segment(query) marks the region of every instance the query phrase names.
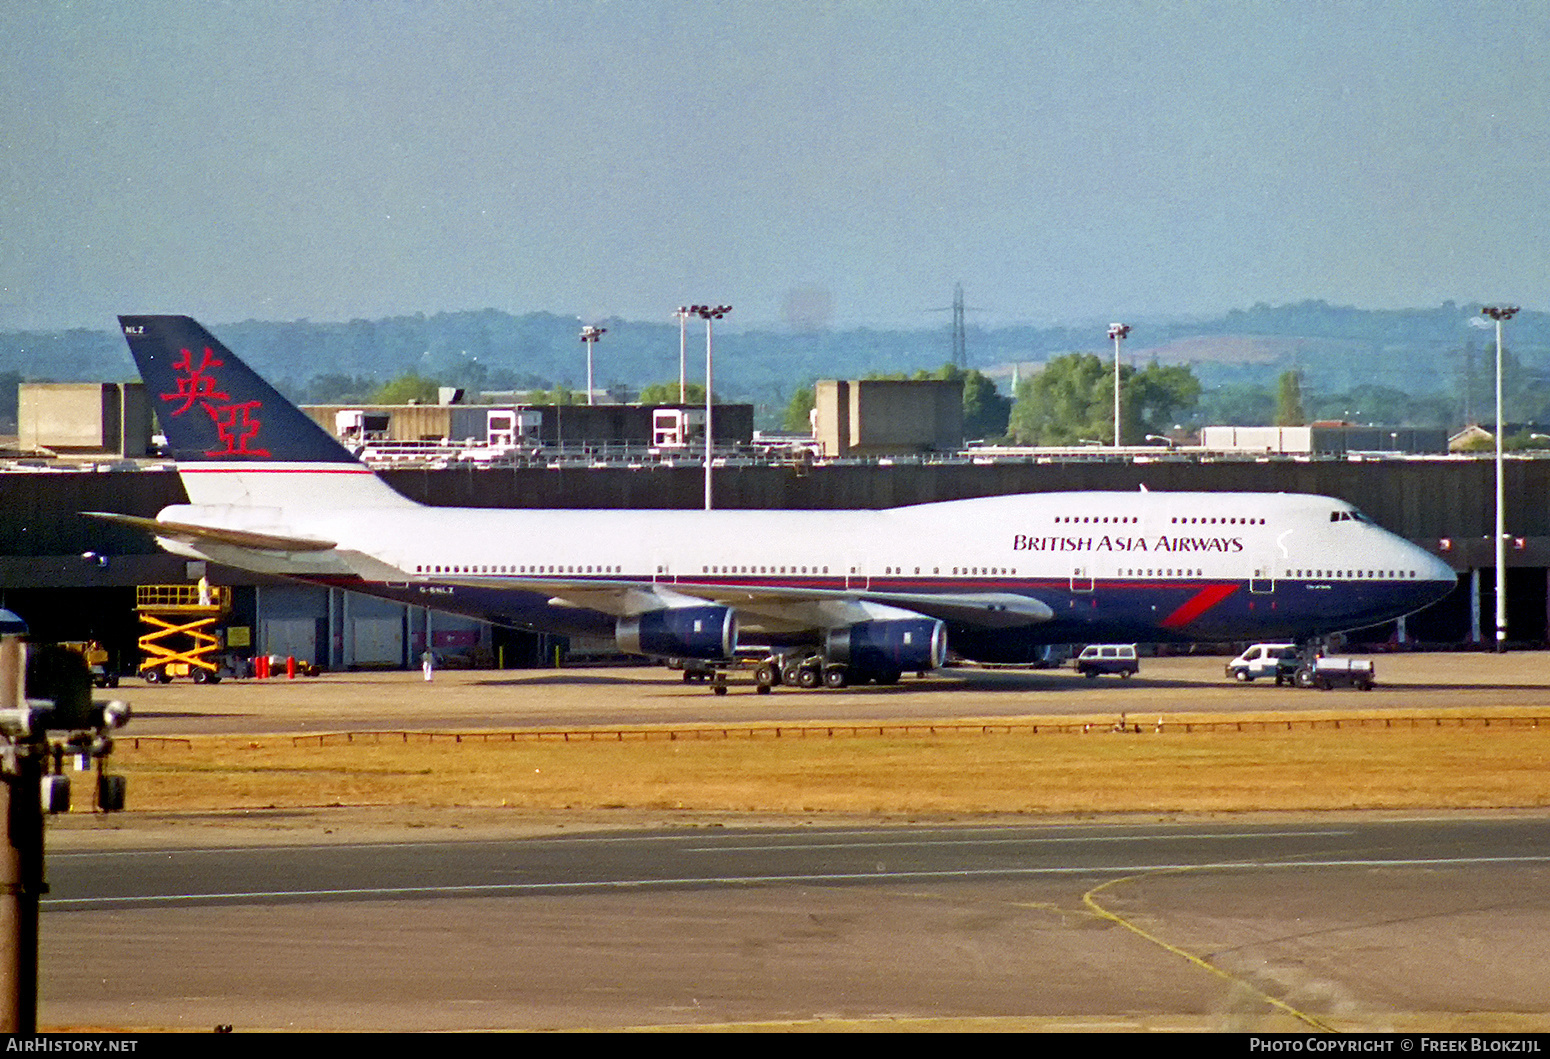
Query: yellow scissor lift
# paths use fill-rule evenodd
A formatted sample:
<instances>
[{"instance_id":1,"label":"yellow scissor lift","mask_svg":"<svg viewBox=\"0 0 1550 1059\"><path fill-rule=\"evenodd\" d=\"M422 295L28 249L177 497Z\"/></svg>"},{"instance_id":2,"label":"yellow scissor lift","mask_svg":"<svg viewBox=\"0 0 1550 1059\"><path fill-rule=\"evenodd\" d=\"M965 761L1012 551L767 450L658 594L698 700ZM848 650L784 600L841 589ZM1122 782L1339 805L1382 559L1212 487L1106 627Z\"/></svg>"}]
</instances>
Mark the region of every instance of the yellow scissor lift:
<instances>
[{"instance_id":1,"label":"yellow scissor lift","mask_svg":"<svg viewBox=\"0 0 1550 1059\"><path fill-rule=\"evenodd\" d=\"M224 648L215 628L231 607L230 587L201 584L137 585L137 609L141 622L149 628L140 637L138 643L142 656L138 671L150 683L165 683L176 677L190 676L196 683L217 683L220 678L220 652Z\"/></svg>"}]
</instances>

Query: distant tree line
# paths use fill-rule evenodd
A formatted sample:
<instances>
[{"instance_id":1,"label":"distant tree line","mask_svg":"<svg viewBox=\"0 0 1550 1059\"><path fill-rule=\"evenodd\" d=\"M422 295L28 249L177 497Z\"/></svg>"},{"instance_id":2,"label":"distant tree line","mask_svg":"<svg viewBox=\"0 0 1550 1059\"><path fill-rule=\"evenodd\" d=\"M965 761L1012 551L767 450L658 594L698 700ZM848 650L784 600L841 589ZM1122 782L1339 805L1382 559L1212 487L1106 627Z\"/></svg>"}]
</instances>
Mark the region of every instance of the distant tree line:
<instances>
[{"instance_id":1,"label":"distant tree line","mask_svg":"<svg viewBox=\"0 0 1550 1059\"><path fill-rule=\"evenodd\" d=\"M1136 321L1150 346L1236 335L1254 347L1252 357L1197 358L1191 365L1126 368L1121 381L1136 412L1123 426L1124 435L1199 424L1262 424L1294 418L1448 427L1494 418L1490 339L1470 326L1480 306L1449 303L1427 310L1367 311L1315 301L1283 306L1258 305L1210 319ZM572 399L583 382L585 361L576 317L550 313L513 314L486 309L344 322L210 322L215 333L290 397L309 403L364 402L390 383L411 377L468 391L542 391L551 399ZM871 330L796 332L729 328L716 334L718 392L727 400L754 401L759 426L805 426L813 378L909 377L948 352L949 331ZM1104 402L1086 391L1103 389L1104 357L1080 351L1102 347L1101 328L1010 326L968 329L969 353L979 365L1043 362L1053 377L1026 376L1017 394L1003 394L978 370L964 372L966 426L971 438L1111 435L1113 417L1098 414ZM0 332L0 424L14 416L15 381L113 381L135 378L126 347L108 320L103 330ZM677 372L678 327L664 321L592 321L609 327L595 351L599 379L611 391L631 390ZM1506 416L1512 422L1550 422L1550 314L1526 310L1511 323L1505 364ZM1200 386L1193 402L1181 371ZM1288 371L1295 372L1296 394L1286 391Z\"/></svg>"}]
</instances>

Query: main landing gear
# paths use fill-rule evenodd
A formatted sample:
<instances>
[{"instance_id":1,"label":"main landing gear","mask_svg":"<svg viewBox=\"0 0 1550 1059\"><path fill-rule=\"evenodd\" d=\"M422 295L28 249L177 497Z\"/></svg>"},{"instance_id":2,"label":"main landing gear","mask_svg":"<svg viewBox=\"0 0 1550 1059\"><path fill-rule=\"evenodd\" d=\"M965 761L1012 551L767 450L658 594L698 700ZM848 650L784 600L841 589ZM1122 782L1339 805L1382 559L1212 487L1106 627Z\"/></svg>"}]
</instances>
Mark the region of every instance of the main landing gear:
<instances>
[{"instance_id":1,"label":"main landing gear","mask_svg":"<svg viewBox=\"0 0 1550 1059\"><path fill-rule=\"evenodd\" d=\"M808 690L820 688L839 689L871 682L884 686L897 683L902 674L899 669L862 670L840 662L831 662L818 654L770 655L758 663L754 672L756 688L759 694L768 694L774 687L782 685Z\"/></svg>"},{"instance_id":2,"label":"main landing gear","mask_svg":"<svg viewBox=\"0 0 1550 1059\"><path fill-rule=\"evenodd\" d=\"M897 684L903 674L899 668L865 669L844 663L829 661L819 653L769 654L752 667L757 694L769 694L777 685L807 690L825 688L837 690L869 683L885 686ZM672 664L682 668L682 678L685 684L701 683L709 684L714 694L728 694L728 672L740 668L738 663L695 660L681 660Z\"/></svg>"}]
</instances>

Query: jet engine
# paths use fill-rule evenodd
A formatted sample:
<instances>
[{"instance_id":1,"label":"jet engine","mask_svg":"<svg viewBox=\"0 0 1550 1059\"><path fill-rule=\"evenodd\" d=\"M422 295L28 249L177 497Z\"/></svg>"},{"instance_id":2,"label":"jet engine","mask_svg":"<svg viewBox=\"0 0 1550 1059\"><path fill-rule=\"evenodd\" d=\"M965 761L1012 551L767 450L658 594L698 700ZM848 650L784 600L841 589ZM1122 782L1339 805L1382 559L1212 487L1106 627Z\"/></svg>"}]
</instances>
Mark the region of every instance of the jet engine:
<instances>
[{"instance_id":1,"label":"jet engine","mask_svg":"<svg viewBox=\"0 0 1550 1059\"><path fill-rule=\"evenodd\" d=\"M619 618L616 624L616 641L621 650L627 653L663 657L707 659L725 659L733 657L737 646L737 628L733 609L717 606L693 606L652 611L635 616Z\"/></svg>"},{"instance_id":2,"label":"jet engine","mask_svg":"<svg viewBox=\"0 0 1550 1059\"><path fill-rule=\"evenodd\" d=\"M943 621L927 618L862 621L827 633L826 652L829 661L847 664L853 671L892 672L929 669L941 666L945 661L947 645L946 629Z\"/></svg>"}]
</instances>

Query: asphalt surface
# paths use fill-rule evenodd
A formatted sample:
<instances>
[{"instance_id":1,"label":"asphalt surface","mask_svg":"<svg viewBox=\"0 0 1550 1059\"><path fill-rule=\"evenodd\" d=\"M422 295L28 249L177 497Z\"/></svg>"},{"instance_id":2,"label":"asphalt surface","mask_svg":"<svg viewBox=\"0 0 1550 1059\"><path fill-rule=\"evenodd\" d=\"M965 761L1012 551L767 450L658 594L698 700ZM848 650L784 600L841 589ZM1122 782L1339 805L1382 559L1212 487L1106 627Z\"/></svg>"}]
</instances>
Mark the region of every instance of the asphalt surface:
<instances>
[{"instance_id":1,"label":"asphalt surface","mask_svg":"<svg viewBox=\"0 0 1550 1059\"><path fill-rule=\"evenodd\" d=\"M338 809L224 814L133 814L50 826L49 893L43 916L41 1023L44 1027L357 1030L564 1029L637 1027L1388 1030L1549 1030L1550 812L1136 819L900 821L590 814L531 816L472 810ZM1550 669L1543 654L1392 656L1378 659L1378 690L1319 692L1227 683L1220 658L1152 659L1132 681L1083 681L1067 672L954 671L890 688L758 696L741 683L722 698L659 669L442 673L428 686L414 674L335 674L309 681L119 688L138 714L125 734L615 725L772 720L1384 710L1550 708Z\"/></svg>"},{"instance_id":2,"label":"asphalt surface","mask_svg":"<svg viewBox=\"0 0 1550 1059\"><path fill-rule=\"evenodd\" d=\"M56 853L50 861L49 912L218 903L263 904L373 899L540 895L631 889L690 889L745 885L829 885L984 879L1055 875L1103 879L1117 874L1189 871L1257 871L1324 866L1373 869L1491 864L1550 865L1545 821L1465 819L1288 826L1283 824L1056 825L969 827L822 828L638 832L486 841Z\"/></svg>"},{"instance_id":3,"label":"asphalt surface","mask_svg":"<svg viewBox=\"0 0 1550 1059\"><path fill-rule=\"evenodd\" d=\"M700 828L517 839L55 853L44 919L43 1023L207 1029L453 1029L764 1025L931 1027L1273 1029L1543 1028L1550 1001L1541 944L1550 929L1550 818L1503 815L1398 819L1200 821L974 826Z\"/></svg>"}]
</instances>

